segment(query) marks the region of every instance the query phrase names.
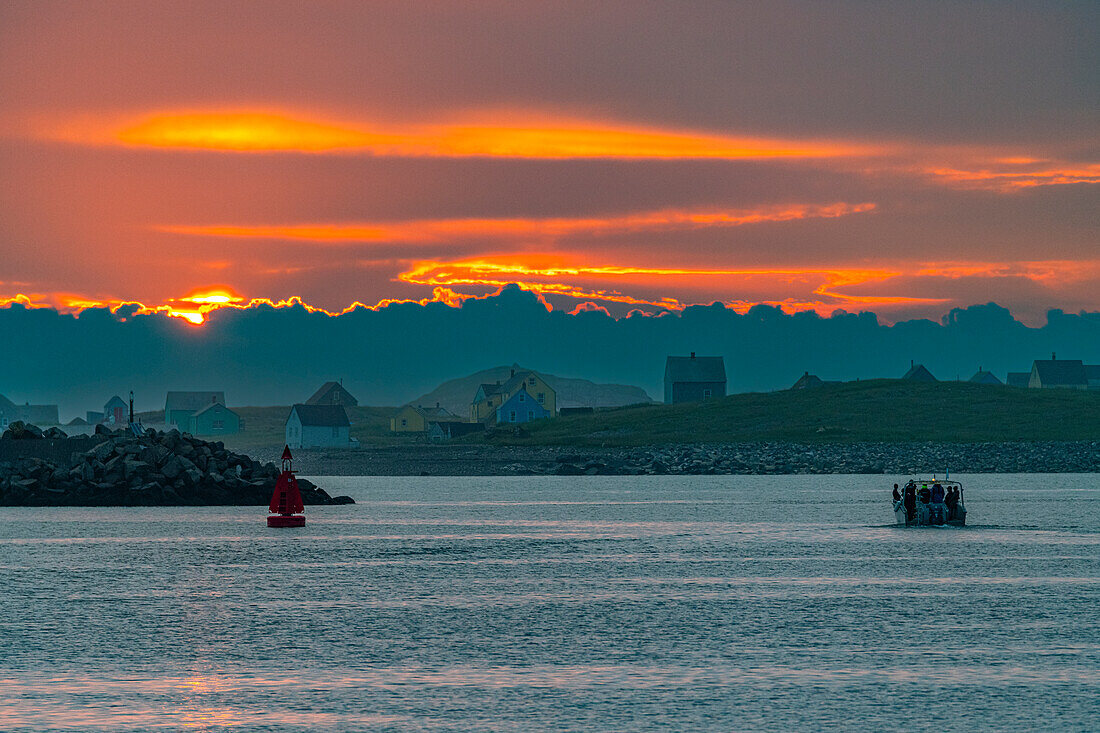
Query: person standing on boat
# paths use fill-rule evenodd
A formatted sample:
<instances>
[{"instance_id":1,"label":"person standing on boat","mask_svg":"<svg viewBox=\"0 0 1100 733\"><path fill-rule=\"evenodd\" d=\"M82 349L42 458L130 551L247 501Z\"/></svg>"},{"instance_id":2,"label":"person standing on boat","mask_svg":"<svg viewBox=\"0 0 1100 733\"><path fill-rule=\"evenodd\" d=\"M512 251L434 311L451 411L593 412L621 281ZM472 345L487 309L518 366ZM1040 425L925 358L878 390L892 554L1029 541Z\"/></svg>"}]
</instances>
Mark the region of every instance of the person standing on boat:
<instances>
[{"instance_id":1,"label":"person standing on boat","mask_svg":"<svg viewBox=\"0 0 1100 733\"><path fill-rule=\"evenodd\" d=\"M944 502L947 508L948 520L952 520L957 519L957 510L959 497L957 487L948 487Z\"/></svg>"},{"instance_id":2,"label":"person standing on boat","mask_svg":"<svg viewBox=\"0 0 1100 733\"><path fill-rule=\"evenodd\" d=\"M916 489L915 484L911 479L906 485L904 489L904 504L906 511L907 521L913 521L916 509Z\"/></svg>"}]
</instances>

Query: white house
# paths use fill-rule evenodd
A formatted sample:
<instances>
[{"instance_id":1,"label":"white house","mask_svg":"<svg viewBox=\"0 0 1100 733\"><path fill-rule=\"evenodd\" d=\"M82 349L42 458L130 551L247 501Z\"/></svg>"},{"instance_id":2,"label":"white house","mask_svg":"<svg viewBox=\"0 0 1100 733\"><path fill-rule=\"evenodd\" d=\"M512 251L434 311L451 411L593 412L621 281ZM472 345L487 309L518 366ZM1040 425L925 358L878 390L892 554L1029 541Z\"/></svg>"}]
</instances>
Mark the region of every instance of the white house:
<instances>
[{"instance_id":1,"label":"white house","mask_svg":"<svg viewBox=\"0 0 1100 733\"><path fill-rule=\"evenodd\" d=\"M343 405L320 405L294 404L286 421L285 434L286 444L293 448L335 447L347 448L351 445L349 420Z\"/></svg>"}]
</instances>

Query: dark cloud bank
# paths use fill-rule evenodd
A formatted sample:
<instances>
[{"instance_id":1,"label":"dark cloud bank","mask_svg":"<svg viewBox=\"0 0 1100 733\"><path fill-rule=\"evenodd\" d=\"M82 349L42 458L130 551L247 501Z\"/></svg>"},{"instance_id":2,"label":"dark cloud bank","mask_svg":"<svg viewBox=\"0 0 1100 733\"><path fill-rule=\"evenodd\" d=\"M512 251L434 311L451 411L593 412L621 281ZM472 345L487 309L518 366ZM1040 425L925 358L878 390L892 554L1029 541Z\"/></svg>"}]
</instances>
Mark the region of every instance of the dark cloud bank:
<instances>
[{"instance_id":1,"label":"dark cloud bank","mask_svg":"<svg viewBox=\"0 0 1100 733\"><path fill-rule=\"evenodd\" d=\"M211 313L205 326L196 328L162 315L123 317L93 308L74 318L48 309L0 308L0 336L10 348L0 365L0 392L16 401L59 403L64 419L101 404L114 393L137 392L139 409L161 408L166 389L224 389L231 405L285 404L305 399L323 380L341 377L364 404L397 404L430 390L440 381L496 365L517 362L559 375L639 385L658 398L666 354L720 354L725 356L732 392L763 391L789 387L806 369L828 380L900 376L915 358L941 379L967 378L980 366L998 373L1029 369L1031 361L1057 351L1060 357L1100 361L1100 313L1068 314L1052 310L1042 328L1028 328L996 303L953 310L939 322L918 319L884 326L873 313L838 313L826 319L811 313L789 314L761 305L742 316L718 305L690 307L680 315L626 317L616 320L596 311L571 316L561 311L548 312L535 296L510 286L497 296L467 302L462 306L401 304L374 311L362 309L336 318L301 308L224 310Z\"/></svg>"}]
</instances>

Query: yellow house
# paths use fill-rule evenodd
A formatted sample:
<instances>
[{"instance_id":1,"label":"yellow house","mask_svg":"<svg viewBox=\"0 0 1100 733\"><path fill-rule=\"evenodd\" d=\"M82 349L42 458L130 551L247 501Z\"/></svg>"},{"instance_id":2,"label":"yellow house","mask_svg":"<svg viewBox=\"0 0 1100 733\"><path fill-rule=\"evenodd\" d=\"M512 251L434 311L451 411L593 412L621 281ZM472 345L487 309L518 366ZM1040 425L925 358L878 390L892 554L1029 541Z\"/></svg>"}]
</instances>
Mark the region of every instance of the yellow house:
<instances>
[{"instance_id":1,"label":"yellow house","mask_svg":"<svg viewBox=\"0 0 1100 733\"><path fill-rule=\"evenodd\" d=\"M459 417L440 407L438 402L435 407L427 408L417 405L404 405L391 419L391 431L395 433L426 433L429 428L429 423L436 421L460 421Z\"/></svg>"},{"instance_id":2,"label":"yellow house","mask_svg":"<svg viewBox=\"0 0 1100 733\"><path fill-rule=\"evenodd\" d=\"M533 371L519 371L513 370L510 378L502 384L481 384L471 404L471 421L476 422L486 421L491 423L496 421L496 412L501 405L522 389L526 390L533 398L553 416L557 416L556 393L540 375Z\"/></svg>"}]
</instances>

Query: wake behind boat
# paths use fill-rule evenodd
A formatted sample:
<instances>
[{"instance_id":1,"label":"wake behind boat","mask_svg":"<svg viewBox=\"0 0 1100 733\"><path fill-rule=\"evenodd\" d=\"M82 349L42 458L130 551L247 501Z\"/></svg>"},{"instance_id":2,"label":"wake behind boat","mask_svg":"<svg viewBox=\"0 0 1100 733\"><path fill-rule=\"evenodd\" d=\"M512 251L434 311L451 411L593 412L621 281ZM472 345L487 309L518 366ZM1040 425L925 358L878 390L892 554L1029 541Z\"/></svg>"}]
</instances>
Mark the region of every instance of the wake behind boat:
<instances>
[{"instance_id":1,"label":"wake behind boat","mask_svg":"<svg viewBox=\"0 0 1100 733\"><path fill-rule=\"evenodd\" d=\"M893 505L896 522L899 526L965 526L966 512L961 484L956 481L933 479L910 479L901 490L896 483L893 490Z\"/></svg>"}]
</instances>

